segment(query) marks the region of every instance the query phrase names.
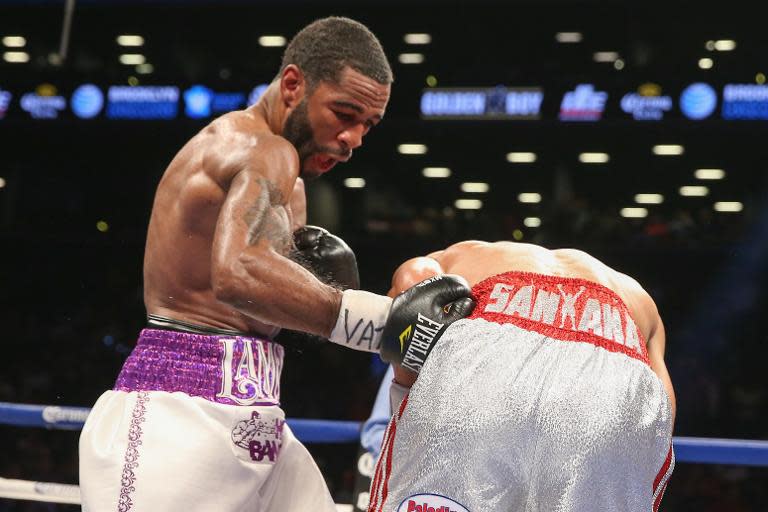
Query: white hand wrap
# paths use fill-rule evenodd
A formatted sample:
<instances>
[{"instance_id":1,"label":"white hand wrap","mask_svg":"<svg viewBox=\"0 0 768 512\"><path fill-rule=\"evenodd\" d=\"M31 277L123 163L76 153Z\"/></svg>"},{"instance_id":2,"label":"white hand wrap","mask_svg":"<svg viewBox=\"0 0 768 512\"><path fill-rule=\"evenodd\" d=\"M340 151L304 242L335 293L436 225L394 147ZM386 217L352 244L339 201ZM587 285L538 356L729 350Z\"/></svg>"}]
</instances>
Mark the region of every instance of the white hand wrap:
<instances>
[{"instance_id":1,"label":"white hand wrap","mask_svg":"<svg viewBox=\"0 0 768 512\"><path fill-rule=\"evenodd\" d=\"M329 338L330 341L356 350L379 353L381 341L381 333L387 320L392 300L388 297L360 290L347 289L343 292L341 305L338 318Z\"/></svg>"},{"instance_id":2,"label":"white hand wrap","mask_svg":"<svg viewBox=\"0 0 768 512\"><path fill-rule=\"evenodd\" d=\"M398 410L406 394L409 392L410 388L402 385L393 380L390 387L390 415L395 414Z\"/></svg>"}]
</instances>

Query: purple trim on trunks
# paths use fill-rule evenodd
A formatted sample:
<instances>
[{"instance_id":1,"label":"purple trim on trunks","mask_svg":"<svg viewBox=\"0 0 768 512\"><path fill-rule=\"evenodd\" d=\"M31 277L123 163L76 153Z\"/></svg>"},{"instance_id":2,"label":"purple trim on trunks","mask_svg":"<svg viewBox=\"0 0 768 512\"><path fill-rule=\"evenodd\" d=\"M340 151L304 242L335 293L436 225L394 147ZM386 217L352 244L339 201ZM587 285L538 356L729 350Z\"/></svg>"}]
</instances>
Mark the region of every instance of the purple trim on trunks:
<instances>
[{"instance_id":1,"label":"purple trim on trunks","mask_svg":"<svg viewBox=\"0 0 768 512\"><path fill-rule=\"evenodd\" d=\"M131 495L135 490L134 484L136 480L136 476L134 471L139 465L138 461L139 455L139 447L142 443L142 433L141 424L145 421L146 403L150 400L147 392L140 392L137 396L128 433L128 443L124 457L124 463L121 480L121 487L118 505L118 512L129 512L133 506Z\"/></svg>"},{"instance_id":2,"label":"purple trim on trunks","mask_svg":"<svg viewBox=\"0 0 768 512\"><path fill-rule=\"evenodd\" d=\"M124 364L114 388L118 391L154 391L181 392L215 402L230 405L279 405L280 389L280 378L283 361L283 347L265 338L218 335L205 335L157 329L143 329L136 346Z\"/></svg>"}]
</instances>

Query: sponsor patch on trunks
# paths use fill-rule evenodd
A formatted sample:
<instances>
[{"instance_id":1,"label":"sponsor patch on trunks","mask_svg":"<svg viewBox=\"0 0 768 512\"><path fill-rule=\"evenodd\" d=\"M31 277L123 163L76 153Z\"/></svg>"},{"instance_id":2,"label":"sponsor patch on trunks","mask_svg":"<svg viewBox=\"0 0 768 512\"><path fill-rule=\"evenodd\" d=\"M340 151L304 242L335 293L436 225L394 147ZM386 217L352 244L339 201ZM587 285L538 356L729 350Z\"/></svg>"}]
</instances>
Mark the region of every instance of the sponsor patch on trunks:
<instances>
[{"instance_id":1,"label":"sponsor patch on trunks","mask_svg":"<svg viewBox=\"0 0 768 512\"><path fill-rule=\"evenodd\" d=\"M232 440L235 446L246 451L250 460L255 462L272 463L276 462L282 445L284 418L262 418L258 412L253 411L250 419L239 421L232 432Z\"/></svg>"},{"instance_id":2,"label":"sponsor patch on trunks","mask_svg":"<svg viewBox=\"0 0 768 512\"><path fill-rule=\"evenodd\" d=\"M447 497L441 495L426 493L409 496L403 501L396 512L469 512L468 509L459 503Z\"/></svg>"}]
</instances>

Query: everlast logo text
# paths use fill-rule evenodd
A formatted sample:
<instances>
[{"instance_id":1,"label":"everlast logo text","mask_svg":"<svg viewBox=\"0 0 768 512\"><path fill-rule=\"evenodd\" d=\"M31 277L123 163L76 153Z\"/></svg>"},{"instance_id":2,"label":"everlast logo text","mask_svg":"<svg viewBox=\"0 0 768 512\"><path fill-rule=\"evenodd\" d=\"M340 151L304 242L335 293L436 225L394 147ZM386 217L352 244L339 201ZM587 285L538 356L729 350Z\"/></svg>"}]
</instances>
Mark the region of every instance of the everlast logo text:
<instances>
[{"instance_id":1,"label":"everlast logo text","mask_svg":"<svg viewBox=\"0 0 768 512\"><path fill-rule=\"evenodd\" d=\"M415 327L405 354L403 358L402 366L416 372L420 371L428 354L431 350L433 344L437 335L444 325L430 319L419 313Z\"/></svg>"}]
</instances>

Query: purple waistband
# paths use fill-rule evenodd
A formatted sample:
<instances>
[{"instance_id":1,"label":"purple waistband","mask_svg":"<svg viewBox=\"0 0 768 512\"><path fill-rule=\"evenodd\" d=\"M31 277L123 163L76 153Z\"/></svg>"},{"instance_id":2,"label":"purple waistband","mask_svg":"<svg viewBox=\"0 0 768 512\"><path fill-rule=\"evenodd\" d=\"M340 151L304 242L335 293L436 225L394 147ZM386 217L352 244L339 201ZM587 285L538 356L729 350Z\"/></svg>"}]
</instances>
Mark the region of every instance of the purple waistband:
<instances>
[{"instance_id":1,"label":"purple waistband","mask_svg":"<svg viewBox=\"0 0 768 512\"><path fill-rule=\"evenodd\" d=\"M219 403L233 405L279 405L280 393L280 378L283 362L283 347L267 339L241 336L204 335L157 329L143 329L136 346L124 364L114 388L120 391L156 391L181 392Z\"/></svg>"}]
</instances>

